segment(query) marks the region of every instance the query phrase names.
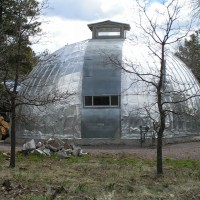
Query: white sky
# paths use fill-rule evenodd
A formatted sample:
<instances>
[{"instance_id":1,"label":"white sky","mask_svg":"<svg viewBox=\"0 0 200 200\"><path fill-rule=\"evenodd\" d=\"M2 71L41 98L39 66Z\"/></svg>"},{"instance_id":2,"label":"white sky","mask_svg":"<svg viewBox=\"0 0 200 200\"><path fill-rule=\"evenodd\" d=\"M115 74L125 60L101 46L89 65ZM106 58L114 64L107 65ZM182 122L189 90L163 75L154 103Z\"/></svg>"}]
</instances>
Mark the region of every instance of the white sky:
<instances>
[{"instance_id":1,"label":"white sky","mask_svg":"<svg viewBox=\"0 0 200 200\"><path fill-rule=\"evenodd\" d=\"M49 0L50 8L44 12L43 20L48 22L42 24L41 28L45 34L43 38L41 38L39 44L33 45L33 49L37 52L41 52L46 49L52 52L66 45L88 39L90 39L92 35L87 25L88 24L101 21L110 20L127 23L131 24L131 31L132 33L136 32L136 28L133 24L133 21L138 21L138 14L136 10L136 5L135 0ZM188 0L177 0L179 4L185 4L181 10L181 19L183 24L187 22L191 7L185 3ZM151 4L148 9L150 15L154 15L156 10L162 10L160 4L159 6L159 1L151 0Z\"/></svg>"}]
</instances>

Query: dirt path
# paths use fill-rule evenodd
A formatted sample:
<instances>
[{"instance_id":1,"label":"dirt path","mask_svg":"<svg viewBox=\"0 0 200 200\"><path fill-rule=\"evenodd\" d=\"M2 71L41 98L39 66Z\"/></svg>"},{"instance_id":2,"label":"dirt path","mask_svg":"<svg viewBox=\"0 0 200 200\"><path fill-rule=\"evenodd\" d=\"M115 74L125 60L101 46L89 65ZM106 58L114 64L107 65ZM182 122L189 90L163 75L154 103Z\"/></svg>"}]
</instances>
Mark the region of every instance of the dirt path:
<instances>
[{"instance_id":1,"label":"dirt path","mask_svg":"<svg viewBox=\"0 0 200 200\"><path fill-rule=\"evenodd\" d=\"M143 158L156 159L156 147L142 147L144 148L139 147L125 146L116 146L118 145L111 146L106 145L108 146L103 145L105 146L97 146L83 147L83 150L92 154L109 153L115 154L122 153L132 154ZM163 149L163 156L164 158L183 159L200 159L200 142L189 142L187 143L169 144L164 146Z\"/></svg>"},{"instance_id":2,"label":"dirt path","mask_svg":"<svg viewBox=\"0 0 200 200\"><path fill-rule=\"evenodd\" d=\"M152 159L156 159L156 148L154 147L135 147L127 145L99 145L97 146L82 146L83 151L92 154L96 155L97 154L103 154L101 153L108 154L119 154L123 153L135 155L143 158ZM200 143L199 141L197 142L191 142L185 143L171 144L165 145L163 148L163 156L164 158L183 159L200 159ZM9 152L10 150L10 144L8 144L1 142L0 145L0 152ZM22 145L17 145L16 150L19 151L22 149Z\"/></svg>"}]
</instances>

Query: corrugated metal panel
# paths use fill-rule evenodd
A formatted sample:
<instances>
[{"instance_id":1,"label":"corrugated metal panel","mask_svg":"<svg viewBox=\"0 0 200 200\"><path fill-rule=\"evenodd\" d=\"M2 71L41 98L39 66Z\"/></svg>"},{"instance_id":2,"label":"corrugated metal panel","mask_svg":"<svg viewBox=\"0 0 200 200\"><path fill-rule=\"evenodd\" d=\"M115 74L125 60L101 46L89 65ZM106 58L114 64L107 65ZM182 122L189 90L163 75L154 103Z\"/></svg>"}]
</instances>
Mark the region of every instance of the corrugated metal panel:
<instances>
[{"instance_id":1,"label":"corrugated metal panel","mask_svg":"<svg viewBox=\"0 0 200 200\"><path fill-rule=\"evenodd\" d=\"M96 39L89 42L86 50L84 64L83 72L82 93L82 99L86 96L120 95L121 91L121 69L117 68L113 63L108 62L107 56L112 52L112 56L117 56L120 61L121 57L122 48L124 40L114 39L103 40L101 39ZM87 108L83 106L82 111L81 118L82 118L81 122L82 130L81 128L83 138L119 138L121 130L120 129L121 125L120 118L120 107L116 108L112 108L108 106L106 106L99 108Z\"/></svg>"}]
</instances>

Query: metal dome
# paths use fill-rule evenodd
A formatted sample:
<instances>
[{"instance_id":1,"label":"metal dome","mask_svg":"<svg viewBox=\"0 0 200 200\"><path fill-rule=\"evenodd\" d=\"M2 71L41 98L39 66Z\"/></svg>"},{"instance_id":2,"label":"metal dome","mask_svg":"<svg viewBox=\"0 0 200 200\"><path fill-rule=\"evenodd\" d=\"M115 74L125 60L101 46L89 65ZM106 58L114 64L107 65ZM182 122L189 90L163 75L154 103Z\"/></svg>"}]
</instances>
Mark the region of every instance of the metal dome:
<instances>
[{"instance_id":1,"label":"metal dome","mask_svg":"<svg viewBox=\"0 0 200 200\"><path fill-rule=\"evenodd\" d=\"M34 96L40 94L48 95L55 91L59 92L68 91L76 94L64 100L40 107L24 105L20 107L19 112L21 116L26 116L26 120L20 121L17 134L19 138L47 138L51 137L68 138L140 138L140 126L148 126L153 129L152 122L145 111L148 105L153 105L156 99L152 86L144 82L136 81L137 77L132 73L128 73L121 69L116 67L112 62L107 62L107 55L117 58L120 62L124 63L128 62L132 65L123 65L127 69L131 68L136 65L141 72L149 73L149 79L156 81L156 77L159 67L159 62L154 55L152 55L148 48L140 44L133 44L128 40L124 38L124 34L121 35L121 30L127 30L127 24L123 24L107 21L102 23L92 24L90 26L91 30L101 30L105 33L112 22L111 32L115 33L107 38L104 34L93 33L94 39L84 41L66 46L49 56L46 61L37 66L31 73L26 83L26 87L22 87L21 92L24 95ZM177 58L170 53L166 55L166 64L165 81L167 94L166 98L169 102L182 97L199 93L200 87L190 70ZM190 99L175 106L169 106L169 109L180 110L184 109L190 112L195 118L190 118L184 114L180 116L172 114L167 116L167 128L165 132L165 137L182 136L190 134L199 134L200 123L194 116L198 117L200 112L200 98L196 97ZM149 112L156 118L156 110L155 106L150 106ZM181 91L180 96L177 95L176 91ZM120 34L115 34L117 29Z\"/></svg>"}]
</instances>

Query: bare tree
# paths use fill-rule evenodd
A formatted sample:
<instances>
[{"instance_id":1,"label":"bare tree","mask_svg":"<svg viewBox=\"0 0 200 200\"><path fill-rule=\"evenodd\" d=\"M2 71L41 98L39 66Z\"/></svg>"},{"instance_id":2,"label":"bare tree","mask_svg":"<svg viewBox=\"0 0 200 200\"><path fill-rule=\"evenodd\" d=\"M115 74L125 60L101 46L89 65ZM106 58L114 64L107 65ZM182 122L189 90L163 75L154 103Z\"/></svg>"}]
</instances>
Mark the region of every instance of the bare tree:
<instances>
[{"instance_id":1,"label":"bare tree","mask_svg":"<svg viewBox=\"0 0 200 200\"><path fill-rule=\"evenodd\" d=\"M200 17L200 0L191 0L192 5L193 7L194 17L197 18L197 19L199 23Z\"/></svg>"},{"instance_id":2,"label":"bare tree","mask_svg":"<svg viewBox=\"0 0 200 200\"><path fill-rule=\"evenodd\" d=\"M166 59L169 53L168 46L180 40L186 36L190 30L191 26L191 22L186 25L182 26L180 22L181 17L180 12L182 8L179 4L179 0L171 0L169 1L163 1L159 9L160 10L155 10L152 16L148 11L150 4L145 1L137 1L137 5L139 10L139 19L135 23L140 35L138 41L148 48L148 54L144 59L148 59L145 64L154 65L156 59L158 64L159 62L157 71L142 71L140 61L133 62L128 58L124 58L122 62L112 56L108 56L109 62L111 62L115 65L121 68L127 73L134 74L135 78L132 83L141 82L149 88L149 92L155 96L155 101L148 105L144 105L141 109L145 110L148 117L154 123L154 130L157 135L157 174L163 174L163 158L162 153L163 139L163 135L166 128L166 118L170 113L182 115L182 111L175 109L177 105L190 99L198 95L199 94L191 94L190 91L193 85L188 86L178 90L166 87ZM182 95L185 92L191 95L186 96ZM173 94L173 99L169 96ZM157 116L153 115L156 111ZM177 82L176 84L181 84Z\"/></svg>"}]
</instances>

